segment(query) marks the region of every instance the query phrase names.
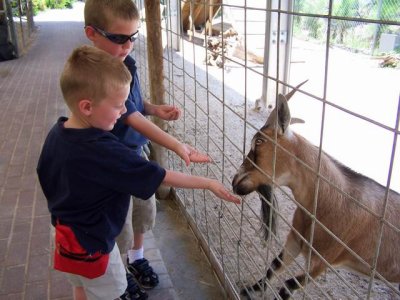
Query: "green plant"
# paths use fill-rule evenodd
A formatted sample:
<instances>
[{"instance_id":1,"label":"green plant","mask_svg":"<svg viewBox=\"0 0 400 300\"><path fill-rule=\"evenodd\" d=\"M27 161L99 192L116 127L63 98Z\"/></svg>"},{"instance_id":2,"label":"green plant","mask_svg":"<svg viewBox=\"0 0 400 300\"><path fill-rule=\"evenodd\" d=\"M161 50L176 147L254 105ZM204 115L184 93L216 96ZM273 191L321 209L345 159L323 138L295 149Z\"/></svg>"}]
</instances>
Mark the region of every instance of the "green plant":
<instances>
[{"instance_id":1,"label":"green plant","mask_svg":"<svg viewBox=\"0 0 400 300\"><path fill-rule=\"evenodd\" d=\"M53 9L71 8L75 0L45 0L46 4L46 7Z\"/></svg>"},{"instance_id":2,"label":"green plant","mask_svg":"<svg viewBox=\"0 0 400 300\"><path fill-rule=\"evenodd\" d=\"M40 11L44 11L46 8L45 0L32 0L32 6L33 14L36 15Z\"/></svg>"}]
</instances>

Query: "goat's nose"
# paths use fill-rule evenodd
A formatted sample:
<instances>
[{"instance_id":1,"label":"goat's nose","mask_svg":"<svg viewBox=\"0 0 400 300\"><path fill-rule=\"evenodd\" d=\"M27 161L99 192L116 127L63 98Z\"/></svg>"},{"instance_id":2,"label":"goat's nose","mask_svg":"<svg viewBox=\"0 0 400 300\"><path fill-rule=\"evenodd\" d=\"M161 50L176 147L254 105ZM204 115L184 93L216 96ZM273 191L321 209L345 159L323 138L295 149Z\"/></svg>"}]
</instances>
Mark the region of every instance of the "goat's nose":
<instances>
[{"instance_id":1,"label":"goat's nose","mask_svg":"<svg viewBox=\"0 0 400 300\"><path fill-rule=\"evenodd\" d=\"M237 184L235 183L237 180L238 174L235 174L232 181L232 187L233 187Z\"/></svg>"},{"instance_id":2,"label":"goat's nose","mask_svg":"<svg viewBox=\"0 0 400 300\"><path fill-rule=\"evenodd\" d=\"M234 177L232 182L232 186L233 192L239 195L246 195L254 191L255 189L255 184L252 179L248 172L238 172Z\"/></svg>"},{"instance_id":3,"label":"goat's nose","mask_svg":"<svg viewBox=\"0 0 400 300\"><path fill-rule=\"evenodd\" d=\"M236 190L239 184L240 186L240 181L242 180L245 175L246 174L240 173L238 173L234 175L232 182L232 187L234 192L236 193L235 188Z\"/></svg>"},{"instance_id":4,"label":"goat's nose","mask_svg":"<svg viewBox=\"0 0 400 300\"><path fill-rule=\"evenodd\" d=\"M246 174L244 173L236 173L232 181L232 186L233 192L240 195L243 194L242 191L241 183L242 181L246 176Z\"/></svg>"}]
</instances>

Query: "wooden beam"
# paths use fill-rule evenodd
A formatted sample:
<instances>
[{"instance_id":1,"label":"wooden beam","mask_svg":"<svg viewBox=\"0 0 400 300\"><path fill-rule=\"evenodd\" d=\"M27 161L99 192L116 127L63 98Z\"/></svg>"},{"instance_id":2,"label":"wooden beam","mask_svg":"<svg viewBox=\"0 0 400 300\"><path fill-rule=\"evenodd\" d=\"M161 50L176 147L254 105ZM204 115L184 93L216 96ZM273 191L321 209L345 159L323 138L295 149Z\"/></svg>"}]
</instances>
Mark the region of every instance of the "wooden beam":
<instances>
[{"instance_id":1,"label":"wooden beam","mask_svg":"<svg viewBox=\"0 0 400 300\"><path fill-rule=\"evenodd\" d=\"M164 104L164 93L165 95L164 82L163 55L161 28L160 0L145 0L146 29L147 31L147 46L148 64L150 88L151 103L158 105ZM167 153L165 149L156 144L152 144L152 158L158 162L164 169L167 165ZM165 199L169 196L170 189L165 187L160 187L157 192L157 199ZM158 118L154 118L153 121L157 126L164 130L166 122Z\"/></svg>"},{"instance_id":2,"label":"wooden beam","mask_svg":"<svg viewBox=\"0 0 400 300\"><path fill-rule=\"evenodd\" d=\"M150 95L153 104L162 104L164 97L164 90L163 79L164 75L163 66L163 54L161 30L160 0L145 0L146 18L148 63L150 86Z\"/></svg>"}]
</instances>

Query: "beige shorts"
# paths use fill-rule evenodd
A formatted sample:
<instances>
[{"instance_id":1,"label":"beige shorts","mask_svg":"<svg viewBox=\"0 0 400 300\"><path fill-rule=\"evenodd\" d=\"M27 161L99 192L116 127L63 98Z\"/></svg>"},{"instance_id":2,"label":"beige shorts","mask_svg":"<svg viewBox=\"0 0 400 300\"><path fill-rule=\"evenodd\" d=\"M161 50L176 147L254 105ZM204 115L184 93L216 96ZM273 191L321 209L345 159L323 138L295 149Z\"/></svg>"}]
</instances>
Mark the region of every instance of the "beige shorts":
<instances>
[{"instance_id":1,"label":"beige shorts","mask_svg":"<svg viewBox=\"0 0 400 300\"><path fill-rule=\"evenodd\" d=\"M105 300L116 299L124 293L127 287L126 271L118 247L116 243L113 249L110 253L109 262L105 274L95 279L89 279L85 277L73 274L65 273L71 284L75 287L83 287L85 291L88 300Z\"/></svg>"},{"instance_id":2,"label":"beige shorts","mask_svg":"<svg viewBox=\"0 0 400 300\"><path fill-rule=\"evenodd\" d=\"M132 245L133 236L133 232L145 233L153 228L155 224L156 212L156 199L154 193L149 199L145 200L132 196L132 200L130 204L127 216L122 231L116 239L116 241L121 252L122 253L126 253L128 249L131 249ZM143 152L143 157L147 159L147 155Z\"/></svg>"}]
</instances>

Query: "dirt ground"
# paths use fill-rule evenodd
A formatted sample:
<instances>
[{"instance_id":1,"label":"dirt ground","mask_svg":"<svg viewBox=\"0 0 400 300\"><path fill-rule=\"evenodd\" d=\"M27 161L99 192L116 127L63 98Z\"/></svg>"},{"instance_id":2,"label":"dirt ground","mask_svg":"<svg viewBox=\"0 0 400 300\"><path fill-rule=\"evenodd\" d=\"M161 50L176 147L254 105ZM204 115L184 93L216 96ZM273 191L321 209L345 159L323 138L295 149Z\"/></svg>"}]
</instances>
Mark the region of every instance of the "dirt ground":
<instances>
[{"instance_id":1,"label":"dirt ground","mask_svg":"<svg viewBox=\"0 0 400 300\"><path fill-rule=\"evenodd\" d=\"M227 187L231 187L231 181L243 159L243 153L247 153L252 136L264 123L269 112L264 109L257 111L253 110L255 102L261 95L262 79L258 73L262 71L262 66L249 63L247 71L236 63L228 62L223 69L204 65L205 49L200 46L185 42L181 52L165 51L165 73L168 78L164 81L167 101L181 107L184 113L182 119L168 124L168 131L179 139L209 154L215 162L209 166L199 165L186 168L174 154L170 154L170 168L216 178L223 181ZM185 206L208 242L210 251L216 256L226 277L226 284L231 286L238 292L243 285L255 282L263 276L273 258L278 255L284 244L294 210L296 206L292 200L290 190L284 188L278 192L279 211L281 216L278 221L276 238L266 244L260 232L260 200L255 193L245 197L242 206L235 206L217 201L211 194L195 191L177 191ZM334 272L330 270L303 289L296 292L293 299L326 299L366 299L368 295L369 277L340 269ZM321 121L314 107L308 110L302 109L295 105L295 116L308 120L314 118L303 130L305 136L317 144L320 125L310 129L314 125ZM384 283L375 280L369 295L370 299L400 299L397 285L390 287ZM300 256L285 273L271 282L272 289L276 291L282 284L283 280L290 278L290 273L296 273L304 263L304 259ZM380 70L376 68L372 72L384 72L390 80L399 74L399 70ZM271 299L273 294L270 287L265 294L257 293L253 294L254 299ZM313 88L320 87L314 80L316 75L311 73L310 85L304 90L317 93ZM292 71L293 85L298 83L302 76L298 72ZM297 102L305 95L297 94L291 102ZM338 146L345 154L349 148ZM381 118L382 114L373 114L373 118ZM390 107L397 107L396 98ZM298 47L310 47L310 45L298 45ZM350 53L346 59L354 59ZM306 112L306 115L298 115L299 112ZM337 54L343 56L341 49ZM396 91L387 92L396 95ZM381 122L388 122L387 117ZM315 58L310 63L315 63Z\"/></svg>"}]
</instances>

